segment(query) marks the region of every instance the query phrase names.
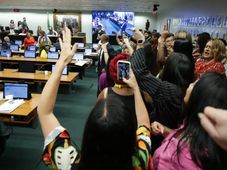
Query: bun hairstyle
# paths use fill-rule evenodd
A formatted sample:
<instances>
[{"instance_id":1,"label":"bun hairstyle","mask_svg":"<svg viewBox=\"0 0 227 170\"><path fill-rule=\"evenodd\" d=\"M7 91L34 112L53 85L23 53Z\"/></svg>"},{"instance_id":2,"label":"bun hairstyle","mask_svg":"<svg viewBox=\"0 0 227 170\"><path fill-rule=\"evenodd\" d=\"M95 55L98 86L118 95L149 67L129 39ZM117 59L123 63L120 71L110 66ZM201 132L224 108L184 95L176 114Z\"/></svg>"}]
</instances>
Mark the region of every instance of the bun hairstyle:
<instances>
[{"instance_id":1,"label":"bun hairstyle","mask_svg":"<svg viewBox=\"0 0 227 170\"><path fill-rule=\"evenodd\" d=\"M117 55L110 61L109 68L110 77L112 78L115 83L120 84L126 84L122 81L117 79L117 62L120 60L124 60L126 61L129 56L129 55L123 52L124 53L121 53Z\"/></svg>"}]
</instances>

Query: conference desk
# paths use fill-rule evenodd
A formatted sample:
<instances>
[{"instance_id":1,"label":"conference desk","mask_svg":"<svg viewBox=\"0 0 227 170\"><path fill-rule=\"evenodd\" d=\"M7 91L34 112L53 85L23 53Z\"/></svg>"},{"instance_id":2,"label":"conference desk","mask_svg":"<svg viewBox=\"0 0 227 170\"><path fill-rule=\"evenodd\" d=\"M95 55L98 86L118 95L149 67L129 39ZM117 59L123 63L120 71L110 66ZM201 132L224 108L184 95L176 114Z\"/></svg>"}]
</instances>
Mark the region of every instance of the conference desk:
<instances>
[{"instance_id":1,"label":"conference desk","mask_svg":"<svg viewBox=\"0 0 227 170\"><path fill-rule=\"evenodd\" d=\"M17 108L13 111L10 113L1 113L0 111L0 120L1 122L10 123L25 125L27 125L31 123L37 115L37 109L36 111L38 104L39 100L41 95L39 94L31 94L32 98L28 100L25 100L25 103L24 103ZM4 101L2 98L0 101L0 104L4 103ZM3 95L1 91L1 96Z\"/></svg>"},{"instance_id":2,"label":"conference desk","mask_svg":"<svg viewBox=\"0 0 227 170\"><path fill-rule=\"evenodd\" d=\"M20 40L24 41L24 39L26 36L26 34L8 34L8 35L10 39L10 40L14 41L16 40ZM86 44L86 36L72 36L71 43L74 44L76 42L82 43ZM56 43L58 38L59 38L59 36L49 35L48 36L50 39L52 43ZM38 39L38 36L37 35L33 35L33 36L37 42Z\"/></svg>"},{"instance_id":3,"label":"conference desk","mask_svg":"<svg viewBox=\"0 0 227 170\"><path fill-rule=\"evenodd\" d=\"M18 72L18 70L16 69L5 69L2 71L0 71L0 79L2 80L19 81L24 80L22 81L40 82L46 82L49 78L51 74L50 70L46 76L44 73L44 71L38 71L38 70L34 73L30 73ZM62 75L60 81L61 84L69 84L67 85L73 84L73 83L79 75L79 73L75 72L69 72L69 74L67 75Z\"/></svg>"}]
</instances>

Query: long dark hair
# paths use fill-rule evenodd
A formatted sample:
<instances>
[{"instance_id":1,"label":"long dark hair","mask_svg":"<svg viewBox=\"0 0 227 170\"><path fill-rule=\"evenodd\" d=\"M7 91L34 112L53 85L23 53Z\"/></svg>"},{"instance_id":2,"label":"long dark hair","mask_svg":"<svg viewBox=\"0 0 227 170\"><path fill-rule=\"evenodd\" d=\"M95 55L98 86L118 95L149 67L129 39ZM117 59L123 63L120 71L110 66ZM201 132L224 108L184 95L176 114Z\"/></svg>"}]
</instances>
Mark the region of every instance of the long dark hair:
<instances>
[{"instance_id":1,"label":"long dark hair","mask_svg":"<svg viewBox=\"0 0 227 170\"><path fill-rule=\"evenodd\" d=\"M192 42L186 39L177 38L179 39L175 39L174 43L174 47L173 48L174 52L182 53L186 55L194 65L194 59L192 55L193 47Z\"/></svg>"},{"instance_id":2,"label":"long dark hair","mask_svg":"<svg viewBox=\"0 0 227 170\"><path fill-rule=\"evenodd\" d=\"M198 117L198 113L203 111L206 106L210 106L225 109L227 109L227 80L226 76L216 73L207 73L202 76L200 80L196 83L191 94L189 101L184 110L184 114L187 115L184 122L184 127L178 131L175 135L180 135L180 137L177 149L178 161L181 153L181 147L187 143L190 145L190 150L193 161L201 168L207 170L220 170L227 169L227 160L226 153L211 139L207 133L201 126L200 121Z\"/></svg>"},{"instance_id":3,"label":"long dark hair","mask_svg":"<svg viewBox=\"0 0 227 170\"><path fill-rule=\"evenodd\" d=\"M149 43L146 43L144 46L145 57L145 61L147 68L148 68L152 75L156 76L159 72L160 71L160 67L157 61L157 45L153 44L155 43L153 42Z\"/></svg>"},{"instance_id":4,"label":"long dark hair","mask_svg":"<svg viewBox=\"0 0 227 170\"><path fill-rule=\"evenodd\" d=\"M79 170L115 170L117 169L132 170L132 161L131 157L134 152L136 141L136 135L137 123L135 114L129 112L124 104L110 95L108 95L107 99L101 101L97 103L93 110L88 118L85 128L82 145L81 155L81 159L79 165Z\"/></svg>"},{"instance_id":5,"label":"long dark hair","mask_svg":"<svg viewBox=\"0 0 227 170\"><path fill-rule=\"evenodd\" d=\"M160 77L163 81L167 81L176 85L181 88L181 89L184 94L186 90L190 83L192 83L194 78L194 65L186 55L181 53L176 53L174 52L169 56L167 60L164 68L162 73L161 73Z\"/></svg>"}]
</instances>

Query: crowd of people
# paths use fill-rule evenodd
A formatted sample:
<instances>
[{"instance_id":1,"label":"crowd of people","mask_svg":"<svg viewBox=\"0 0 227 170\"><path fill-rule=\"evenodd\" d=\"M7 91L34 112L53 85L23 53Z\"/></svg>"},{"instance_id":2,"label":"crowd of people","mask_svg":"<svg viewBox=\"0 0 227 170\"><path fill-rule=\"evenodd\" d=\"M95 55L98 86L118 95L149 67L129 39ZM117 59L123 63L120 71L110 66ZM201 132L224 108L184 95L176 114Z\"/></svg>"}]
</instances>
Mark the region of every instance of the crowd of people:
<instances>
[{"instance_id":1,"label":"crowd of people","mask_svg":"<svg viewBox=\"0 0 227 170\"><path fill-rule=\"evenodd\" d=\"M71 34L69 29L64 28L61 55L57 62L55 71L44 87L38 109L39 118L45 141L43 156L43 162L50 167L56 169L97 169L102 170L131 169L161 169L186 169L223 170L227 168L227 139L226 135L227 117L227 84L226 71L224 66L226 61L226 41L218 39L212 39L208 33L199 34L194 43L190 34L185 31L179 31L173 34L164 29L161 34L144 31L134 30L134 34L131 38L125 37L120 38L116 35L117 41L121 49L116 51L109 42L109 38L104 32L99 37L98 49L99 54L98 65L98 84L97 101L88 118L85 127L81 149L74 145L71 140L70 135L57 119L53 112L61 74L64 68L72 59L73 55L78 48L75 44L71 49ZM118 61L130 61L130 75L120 80L118 76Z\"/></svg>"},{"instance_id":2,"label":"crowd of people","mask_svg":"<svg viewBox=\"0 0 227 170\"><path fill-rule=\"evenodd\" d=\"M98 74L97 101L88 118L85 126L81 150L71 140L70 135L57 119L53 113L62 71L71 60L78 47L77 45L71 46L71 31L64 25L62 36L60 40L61 52L54 71L44 87L37 110L40 123L45 140L45 144L42 159L45 164L54 169L70 169L89 170L93 169L104 170L128 169L155 170L170 169L211 170L215 169L220 170L227 169L227 136L226 132L227 126L227 80L226 76L227 54L226 41L222 39L214 39L206 32L198 34L194 41L188 32L179 30L175 33L170 33L165 26L161 33L133 29L133 36L129 38L123 34L120 38L116 32L116 40L120 48L116 51L109 42L109 38L100 26L96 32L98 59L97 70ZM29 30L24 16L22 23L17 27L25 30L24 49L33 44L39 47L40 57L43 51L48 51L51 41L39 25L37 29L38 38L37 43ZM119 80L118 61L126 61L130 62L129 76ZM7 35L1 43L1 49L9 49L11 42ZM12 19L9 24L12 31L15 27ZM51 27L48 34L53 35L57 34Z\"/></svg>"}]
</instances>

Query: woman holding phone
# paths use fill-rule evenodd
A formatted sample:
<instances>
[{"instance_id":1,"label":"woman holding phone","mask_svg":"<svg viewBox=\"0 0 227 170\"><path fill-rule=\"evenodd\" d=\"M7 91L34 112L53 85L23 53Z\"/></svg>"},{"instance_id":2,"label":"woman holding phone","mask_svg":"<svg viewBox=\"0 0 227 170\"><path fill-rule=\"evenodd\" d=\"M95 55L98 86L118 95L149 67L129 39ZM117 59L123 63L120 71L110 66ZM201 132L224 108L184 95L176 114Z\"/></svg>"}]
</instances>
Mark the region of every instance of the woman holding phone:
<instances>
[{"instance_id":1,"label":"woman holding phone","mask_svg":"<svg viewBox=\"0 0 227 170\"><path fill-rule=\"evenodd\" d=\"M129 79L122 79L132 90L134 94L135 106L135 114L130 113L122 102L111 96L107 96L107 98L99 101L95 106L91 112L86 123L84 133L81 152L72 144L70 136L66 129L62 127L60 123L54 115L53 110L60 81L61 74L64 68L72 59L72 57L76 50L76 45L71 50L71 34L68 28L65 27L63 33L63 39L61 55L56 64L55 70L51 75L44 88L41 97L37 110L43 134L45 139L45 143L43 155L43 162L50 167L54 169L58 169L67 170L71 169L88 170L94 169L105 170L111 170L122 169L126 170L141 169L149 169L149 154L151 145L150 138L150 123L147 111L142 99L134 74L131 71Z\"/></svg>"}]
</instances>

